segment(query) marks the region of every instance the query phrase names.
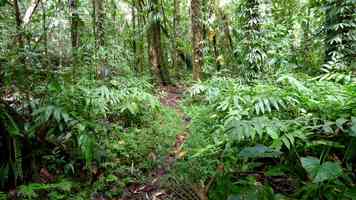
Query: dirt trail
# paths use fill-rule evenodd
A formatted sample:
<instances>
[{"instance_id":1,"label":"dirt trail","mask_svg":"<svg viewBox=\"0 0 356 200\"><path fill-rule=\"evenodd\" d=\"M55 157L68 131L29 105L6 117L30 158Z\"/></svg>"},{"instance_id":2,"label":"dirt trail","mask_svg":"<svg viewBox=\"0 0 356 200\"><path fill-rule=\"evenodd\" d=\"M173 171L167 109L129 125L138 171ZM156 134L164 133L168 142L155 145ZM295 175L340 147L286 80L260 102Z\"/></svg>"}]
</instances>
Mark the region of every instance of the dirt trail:
<instances>
[{"instance_id":1,"label":"dirt trail","mask_svg":"<svg viewBox=\"0 0 356 200\"><path fill-rule=\"evenodd\" d=\"M171 146L171 150L169 152L165 157L164 162L151 172L151 177L145 184L139 185L133 185L129 187L125 190L124 195L120 200L163 200L168 199L169 195L165 190L161 188L161 180L163 176L167 174L174 165L175 161L181 157L183 153L182 151L182 147L186 140L188 135L186 131L184 131L176 135L175 143ZM184 92L184 87L165 86L161 86L158 90L157 94L162 94L164 95L159 95L161 104L168 107L175 109L177 113L182 119L186 130L186 126L189 124L190 120L179 108L178 104L182 100L182 96Z\"/></svg>"}]
</instances>

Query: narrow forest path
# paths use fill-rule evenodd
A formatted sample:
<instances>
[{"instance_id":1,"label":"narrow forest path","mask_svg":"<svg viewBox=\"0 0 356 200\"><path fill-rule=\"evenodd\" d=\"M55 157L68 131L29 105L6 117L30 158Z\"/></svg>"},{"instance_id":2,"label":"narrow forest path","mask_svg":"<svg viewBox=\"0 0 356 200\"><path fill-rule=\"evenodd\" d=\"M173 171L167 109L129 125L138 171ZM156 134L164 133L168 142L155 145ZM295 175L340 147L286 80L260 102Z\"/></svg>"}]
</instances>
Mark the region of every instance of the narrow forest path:
<instances>
[{"instance_id":1,"label":"narrow forest path","mask_svg":"<svg viewBox=\"0 0 356 200\"><path fill-rule=\"evenodd\" d=\"M125 189L123 197L119 200L164 200L169 199L169 193L162 186L162 178L170 172L170 170L175 164L176 160L184 156L184 152L182 150L183 145L186 141L188 136L188 126L190 122L190 118L186 116L179 106L180 101L181 102L185 88L181 86L160 86L156 92L157 95L162 105L174 110L180 118L184 126L182 130L176 134L175 141L172 141L172 145L171 148L158 165L150 172L150 176L145 183L138 185L133 185Z\"/></svg>"}]
</instances>

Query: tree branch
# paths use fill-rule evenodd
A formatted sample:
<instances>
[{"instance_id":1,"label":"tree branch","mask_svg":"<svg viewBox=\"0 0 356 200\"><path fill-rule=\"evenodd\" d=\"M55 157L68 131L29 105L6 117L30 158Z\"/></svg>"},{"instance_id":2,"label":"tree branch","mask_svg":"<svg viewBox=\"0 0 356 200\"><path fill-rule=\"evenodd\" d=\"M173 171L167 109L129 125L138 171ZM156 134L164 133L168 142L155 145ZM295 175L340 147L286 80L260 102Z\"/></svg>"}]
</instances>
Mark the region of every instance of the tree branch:
<instances>
[{"instance_id":1,"label":"tree branch","mask_svg":"<svg viewBox=\"0 0 356 200\"><path fill-rule=\"evenodd\" d=\"M6 0L5 1L5 3L9 4L10 6L14 6L13 5L10 1Z\"/></svg>"},{"instance_id":2,"label":"tree branch","mask_svg":"<svg viewBox=\"0 0 356 200\"><path fill-rule=\"evenodd\" d=\"M25 26L30 22L33 15L36 10L37 6L38 7L40 0L32 0L32 1L28 9L27 9L22 21L23 21L23 26Z\"/></svg>"}]
</instances>

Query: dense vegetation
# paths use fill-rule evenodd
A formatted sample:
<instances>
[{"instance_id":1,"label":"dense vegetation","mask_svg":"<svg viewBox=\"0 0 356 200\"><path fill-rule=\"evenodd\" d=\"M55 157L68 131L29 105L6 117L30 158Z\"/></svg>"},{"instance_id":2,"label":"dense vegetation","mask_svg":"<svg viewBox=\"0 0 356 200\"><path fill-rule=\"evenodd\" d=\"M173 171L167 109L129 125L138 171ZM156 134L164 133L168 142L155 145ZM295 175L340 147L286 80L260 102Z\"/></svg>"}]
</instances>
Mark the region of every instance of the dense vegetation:
<instances>
[{"instance_id":1,"label":"dense vegetation","mask_svg":"<svg viewBox=\"0 0 356 200\"><path fill-rule=\"evenodd\" d=\"M91 199L96 200L109 199L128 200L133 199L214 200L287 199L356 200L356 0L109 0L22 0L0 0L0 199Z\"/></svg>"}]
</instances>

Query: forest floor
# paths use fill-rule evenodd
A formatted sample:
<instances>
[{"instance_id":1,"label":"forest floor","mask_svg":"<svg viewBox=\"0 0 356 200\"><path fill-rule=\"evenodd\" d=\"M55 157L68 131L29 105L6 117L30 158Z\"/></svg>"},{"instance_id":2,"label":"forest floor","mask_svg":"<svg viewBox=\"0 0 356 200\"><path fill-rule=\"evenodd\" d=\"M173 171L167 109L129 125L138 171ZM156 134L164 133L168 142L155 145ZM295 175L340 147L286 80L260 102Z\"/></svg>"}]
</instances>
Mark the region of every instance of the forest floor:
<instances>
[{"instance_id":1,"label":"forest floor","mask_svg":"<svg viewBox=\"0 0 356 200\"><path fill-rule=\"evenodd\" d=\"M164 155L164 159L159 159L162 160L149 174L151 174L144 184L134 184L126 188L124 192L123 196L120 200L127 200L148 199L161 200L168 199L170 195L168 191L163 187L162 178L170 172L170 170L174 165L176 161L184 156L184 151L181 150L188 137L188 127L190 122L190 118L183 112L179 105L183 97L184 90L186 89L182 86L160 86L156 92L162 105L171 109L175 110L175 111L182 121L183 127L181 131L176 134L175 141L172 141L172 145L169 150L167 155Z\"/></svg>"}]
</instances>

